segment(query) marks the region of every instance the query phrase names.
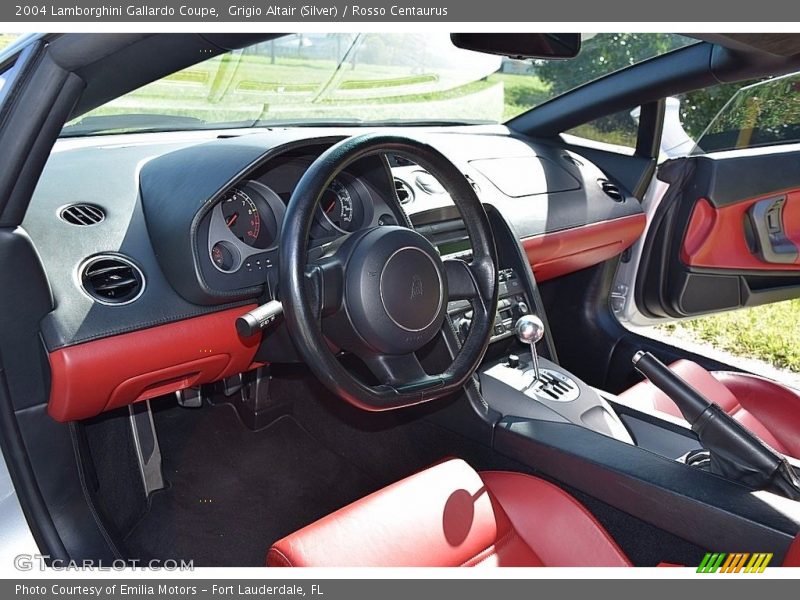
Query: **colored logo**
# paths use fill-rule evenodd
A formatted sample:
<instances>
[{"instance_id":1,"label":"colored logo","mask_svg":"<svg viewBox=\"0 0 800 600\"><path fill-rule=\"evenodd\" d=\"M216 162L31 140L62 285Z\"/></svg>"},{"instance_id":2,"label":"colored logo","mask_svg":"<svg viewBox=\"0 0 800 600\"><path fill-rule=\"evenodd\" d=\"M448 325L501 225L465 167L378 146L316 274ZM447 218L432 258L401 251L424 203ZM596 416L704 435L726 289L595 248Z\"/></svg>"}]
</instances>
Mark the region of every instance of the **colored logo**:
<instances>
[{"instance_id":1,"label":"colored logo","mask_svg":"<svg viewBox=\"0 0 800 600\"><path fill-rule=\"evenodd\" d=\"M763 573L772 559L773 553L707 553L700 564L697 569L697 573Z\"/></svg>"}]
</instances>

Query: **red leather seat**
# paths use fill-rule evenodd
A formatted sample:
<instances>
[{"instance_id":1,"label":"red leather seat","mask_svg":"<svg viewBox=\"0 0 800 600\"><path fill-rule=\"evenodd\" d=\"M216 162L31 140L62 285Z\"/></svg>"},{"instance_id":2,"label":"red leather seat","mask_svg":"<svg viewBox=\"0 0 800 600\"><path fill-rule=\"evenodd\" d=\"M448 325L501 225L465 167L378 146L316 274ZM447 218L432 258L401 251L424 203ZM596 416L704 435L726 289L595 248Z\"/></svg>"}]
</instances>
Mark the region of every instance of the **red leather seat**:
<instances>
[{"instance_id":1,"label":"red leather seat","mask_svg":"<svg viewBox=\"0 0 800 600\"><path fill-rule=\"evenodd\" d=\"M678 375L708 399L712 401L778 451L794 457L800 457L800 394L771 380L745 373L727 372L709 372L696 363L686 360L678 360L670 366ZM667 396L648 381L643 381L621 394L620 398L627 403L657 410L678 417L683 418L678 408Z\"/></svg>"},{"instance_id":2,"label":"red leather seat","mask_svg":"<svg viewBox=\"0 0 800 600\"><path fill-rule=\"evenodd\" d=\"M461 459L450 459L372 494L278 541L267 553L267 566L630 566L630 562L607 532L581 504L557 486L532 476L509 472L476 472Z\"/></svg>"}]
</instances>

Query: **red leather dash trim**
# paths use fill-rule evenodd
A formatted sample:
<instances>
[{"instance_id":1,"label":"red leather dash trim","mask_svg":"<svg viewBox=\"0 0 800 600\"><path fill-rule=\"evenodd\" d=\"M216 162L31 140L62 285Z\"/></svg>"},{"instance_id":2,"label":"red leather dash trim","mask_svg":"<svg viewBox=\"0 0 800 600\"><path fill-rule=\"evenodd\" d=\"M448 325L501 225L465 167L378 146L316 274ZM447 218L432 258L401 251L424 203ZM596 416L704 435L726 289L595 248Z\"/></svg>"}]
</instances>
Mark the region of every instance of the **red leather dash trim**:
<instances>
[{"instance_id":1,"label":"red leather dash trim","mask_svg":"<svg viewBox=\"0 0 800 600\"><path fill-rule=\"evenodd\" d=\"M114 336L56 350L49 355L51 370L51 388L48 411L55 420L63 422L88 418L108 410L203 383L207 383L250 369L261 336L245 339L238 337L235 326L236 318L256 306L251 305L209 314L159 326Z\"/></svg>"},{"instance_id":2,"label":"red leather dash trim","mask_svg":"<svg viewBox=\"0 0 800 600\"><path fill-rule=\"evenodd\" d=\"M707 199L702 198L697 201L692 212L681 249L681 261L689 266L724 269L780 271L789 270L800 270L800 258L794 263L786 264L764 262L750 251L745 236L745 221L748 217L748 211L752 205L762 199L787 196L783 211L783 224L787 237L800 247L800 190L780 192L716 208Z\"/></svg>"},{"instance_id":3,"label":"red leather dash trim","mask_svg":"<svg viewBox=\"0 0 800 600\"><path fill-rule=\"evenodd\" d=\"M645 230L646 218L644 213L586 225L560 231L534 236L523 240L522 244L536 277L540 281L551 279L603 262L621 253L635 242Z\"/></svg>"}]
</instances>

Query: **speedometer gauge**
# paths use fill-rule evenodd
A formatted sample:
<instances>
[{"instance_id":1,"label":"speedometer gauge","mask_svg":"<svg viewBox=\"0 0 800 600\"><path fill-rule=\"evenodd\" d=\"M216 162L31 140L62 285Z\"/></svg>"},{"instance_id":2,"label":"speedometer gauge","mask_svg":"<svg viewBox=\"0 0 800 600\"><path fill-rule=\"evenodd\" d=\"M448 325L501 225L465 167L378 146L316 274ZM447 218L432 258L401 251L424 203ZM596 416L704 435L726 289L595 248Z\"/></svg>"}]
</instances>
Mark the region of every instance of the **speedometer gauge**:
<instances>
[{"instance_id":1,"label":"speedometer gauge","mask_svg":"<svg viewBox=\"0 0 800 600\"><path fill-rule=\"evenodd\" d=\"M240 189L232 188L226 195L221 206L225 224L235 237L249 246L257 246L262 227L261 218L257 205L249 195Z\"/></svg>"},{"instance_id":2,"label":"speedometer gauge","mask_svg":"<svg viewBox=\"0 0 800 600\"><path fill-rule=\"evenodd\" d=\"M374 213L374 200L364 180L347 172L340 172L330 183L320 196L314 224L310 233L311 238L317 241L326 240L357 231L371 224Z\"/></svg>"},{"instance_id":3,"label":"speedometer gauge","mask_svg":"<svg viewBox=\"0 0 800 600\"><path fill-rule=\"evenodd\" d=\"M336 178L324 192L319 203L326 219L333 225L340 230L349 232L355 230L358 226L359 219L357 217L356 212L357 208L354 203L352 195L346 185Z\"/></svg>"}]
</instances>

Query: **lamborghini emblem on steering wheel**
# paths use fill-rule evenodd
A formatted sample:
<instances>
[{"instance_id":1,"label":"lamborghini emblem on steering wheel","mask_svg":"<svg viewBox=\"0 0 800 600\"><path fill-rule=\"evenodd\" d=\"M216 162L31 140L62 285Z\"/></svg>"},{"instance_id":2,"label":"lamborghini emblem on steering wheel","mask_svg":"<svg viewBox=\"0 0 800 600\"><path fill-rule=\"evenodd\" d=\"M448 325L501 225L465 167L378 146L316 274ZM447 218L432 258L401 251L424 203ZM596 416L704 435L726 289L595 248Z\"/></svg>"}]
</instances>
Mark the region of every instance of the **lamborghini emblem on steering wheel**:
<instances>
[{"instance_id":1,"label":"lamborghini emblem on steering wheel","mask_svg":"<svg viewBox=\"0 0 800 600\"><path fill-rule=\"evenodd\" d=\"M421 278L417 275L412 276L412 281L411 294L410 299L412 300L423 295L423 284Z\"/></svg>"}]
</instances>

